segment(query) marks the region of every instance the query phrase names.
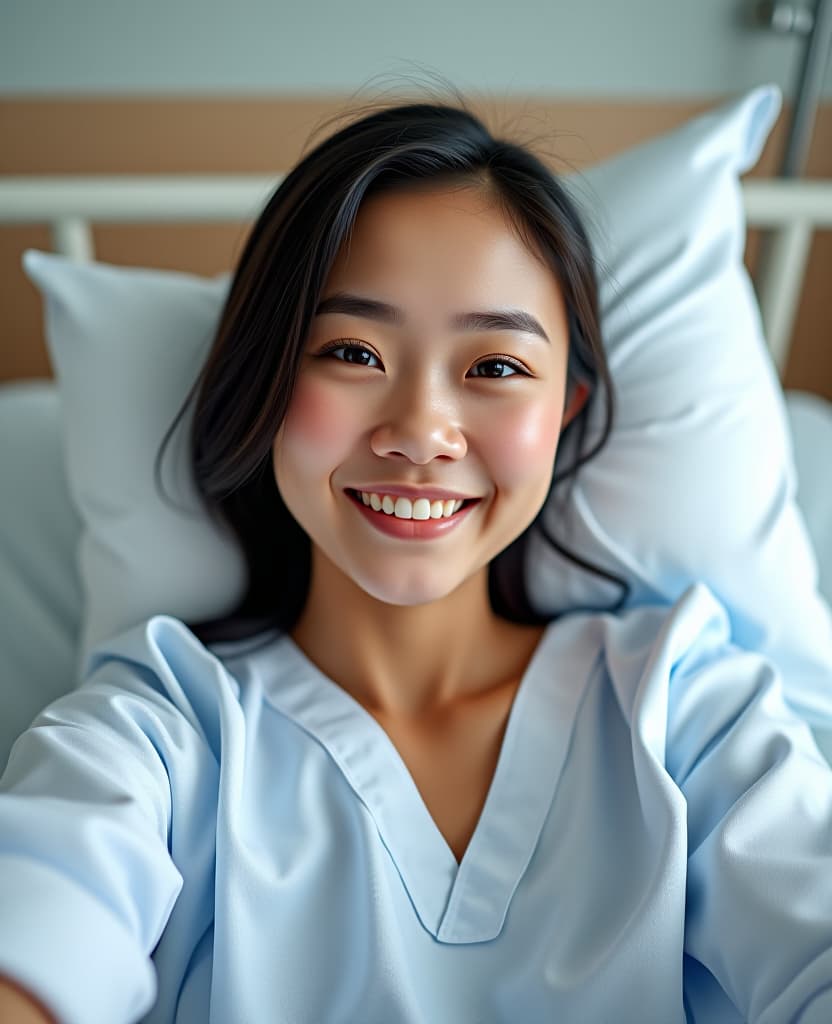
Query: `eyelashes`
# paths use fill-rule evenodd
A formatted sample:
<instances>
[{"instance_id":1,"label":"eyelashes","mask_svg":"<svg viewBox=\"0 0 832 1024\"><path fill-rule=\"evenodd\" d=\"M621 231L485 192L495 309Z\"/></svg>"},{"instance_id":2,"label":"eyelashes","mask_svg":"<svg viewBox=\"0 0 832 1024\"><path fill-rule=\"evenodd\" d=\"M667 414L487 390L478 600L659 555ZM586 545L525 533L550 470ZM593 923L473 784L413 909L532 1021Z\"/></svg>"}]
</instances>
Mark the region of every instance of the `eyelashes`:
<instances>
[{"instance_id":1,"label":"eyelashes","mask_svg":"<svg viewBox=\"0 0 832 1024\"><path fill-rule=\"evenodd\" d=\"M369 347L357 341L336 340L329 343L322 348L318 354L319 357L333 355L337 352L345 353L344 358L337 357L340 361L373 368L365 356L374 359L380 367L381 361ZM345 358L348 352L360 358Z\"/></svg>"},{"instance_id":2,"label":"eyelashes","mask_svg":"<svg viewBox=\"0 0 832 1024\"><path fill-rule=\"evenodd\" d=\"M383 367L379 358L368 346L357 340L337 339L326 344L318 353L318 357L330 356L346 363L372 369ZM490 368L499 372L474 373L473 377L483 379L501 379L514 376L531 376L526 367L512 356L496 354L476 362L471 369ZM509 373L502 372L509 369Z\"/></svg>"},{"instance_id":3,"label":"eyelashes","mask_svg":"<svg viewBox=\"0 0 832 1024\"><path fill-rule=\"evenodd\" d=\"M494 373L474 374L475 377L490 379L500 379L505 377L518 376L531 376L521 364L512 358L507 356L495 356L480 361L474 365L473 369L478 369L481 367L495 367L501 369L508 369L512 371L507 374L500 372Z\"/></svg>"}]
</instances>

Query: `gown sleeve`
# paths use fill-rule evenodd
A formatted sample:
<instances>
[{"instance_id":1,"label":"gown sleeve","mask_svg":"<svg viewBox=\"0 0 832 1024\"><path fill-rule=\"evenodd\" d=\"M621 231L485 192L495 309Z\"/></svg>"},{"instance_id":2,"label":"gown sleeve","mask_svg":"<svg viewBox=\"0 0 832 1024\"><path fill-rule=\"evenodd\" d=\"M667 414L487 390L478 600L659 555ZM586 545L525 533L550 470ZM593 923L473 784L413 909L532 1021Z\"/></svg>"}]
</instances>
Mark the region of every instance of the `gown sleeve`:
<instances>
[{"instance_id":1,"label":"gown sleeve","mask_svg":"<svg viewBox=\"0 0 832 1024\"><path fill-rule=\"evenodd\" d=\"M779 674L766 659L725 642L719 614L712 617L671 674L668 699L667 768L686 799L688 843L685 951L709 971L746 1020L763 1024L828 1024L832 1019L832 770L818 750L809 727L785 705Z\"/></svg>"},{"instance_id":2,"label":"gown sleeve","mask_svg":"<svg viewBox=\"0 0 832 1024\"><path fill-rule=\"evenodd\" d=\"M83 686L49 706L16 742L0 784L0 974L9 976L33 993L65 1024L113 1024L137 1020L153 1006L157 980L151 958L193 863L209 864L204 847L214 841L214 820L209 812L218 776L217 758L205 720L208 703L203 692L199 709L181 678L201 675L184 639L185 627L173 620L156 619L130 639L135 657L101 657Z\"/></svg>"}]
</instances>

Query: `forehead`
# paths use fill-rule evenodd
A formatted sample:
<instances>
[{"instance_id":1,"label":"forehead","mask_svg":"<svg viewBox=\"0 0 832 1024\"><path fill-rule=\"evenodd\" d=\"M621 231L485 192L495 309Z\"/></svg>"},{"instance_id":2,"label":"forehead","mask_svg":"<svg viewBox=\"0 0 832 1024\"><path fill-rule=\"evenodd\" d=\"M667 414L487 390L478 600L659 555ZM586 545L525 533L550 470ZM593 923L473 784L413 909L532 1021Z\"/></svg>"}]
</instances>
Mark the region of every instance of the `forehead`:
<instances>
[{"instance_id":1,"label":"forehead","mask_svg":"<svg viewBox=\"0 0 832 1024\"><path fill-rule=\"evenodd\" d=\"M403 305L429 302L439 311L451 312L463 308L511 306L524 308L540 317L561 318L563 310L560 288L554 272L521 239L509 216L485 189L466 185L402 190L374 196L364 202L358 212L352 234L339 253L324 291L356 290Z\"/></svg>"}]
</instances>

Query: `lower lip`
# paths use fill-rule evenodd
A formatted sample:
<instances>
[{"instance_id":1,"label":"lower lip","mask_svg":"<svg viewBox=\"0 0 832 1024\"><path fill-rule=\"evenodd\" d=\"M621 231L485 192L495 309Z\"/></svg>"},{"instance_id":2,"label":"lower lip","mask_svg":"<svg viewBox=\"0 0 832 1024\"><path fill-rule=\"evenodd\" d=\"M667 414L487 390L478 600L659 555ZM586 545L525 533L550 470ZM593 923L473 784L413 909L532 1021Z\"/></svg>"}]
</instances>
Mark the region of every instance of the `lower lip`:
<instances>
[{"instance_id":1,"label":"lower lip","mask_svg":"<svg viewBox=\"0 0 832 1024\"><path fill-rule=\"evenodd\" d=\"M381 511L377 512L370 507L364 505L361 499L348 492L347 496L369 523L381 532L393 537L403 539L426 540L446 535L462 523L479 502L466 505L448 518L421 520L409 519L401 519Z\"/></svg>"}]
</instances>

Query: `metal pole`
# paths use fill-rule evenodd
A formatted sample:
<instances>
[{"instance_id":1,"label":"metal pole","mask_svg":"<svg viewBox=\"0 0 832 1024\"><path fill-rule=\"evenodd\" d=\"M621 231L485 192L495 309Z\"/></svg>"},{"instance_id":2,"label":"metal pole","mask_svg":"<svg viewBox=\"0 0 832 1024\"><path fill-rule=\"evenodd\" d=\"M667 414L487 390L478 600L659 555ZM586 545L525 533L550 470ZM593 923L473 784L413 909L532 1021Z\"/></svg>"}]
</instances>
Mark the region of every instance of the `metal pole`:
<instances>
[{"instance_id":1,"label":"metal pole","mask_svg":"<svg viewBox=\"0 0 832 1024\"><path fill-rule=\"evenodd\" d=\"M787 145L781 167L781 175L785 177L796 177L803 173L809 151L817 108L822 91L827 61L832 45L832 0L816 0L813 26L805 52L799 80L798 90Z\"/></svg>"},{"instance_id":2,"label":"metal pole","mask_svg":"<svg viewBox=\"0 0 832 1024\"><path fill-rule=\"evenodd\" d=\"M826 64L832 45L832 0L816 0L814 12L804 5L784 0L765 0L757 5L757 18L775 31L808 36L785 152L780 166L780 177L798 178L804 171L811 142L817 108L822 91ZM755 276L765 334L781 379L785 373L800 295L800 286L808 261L812 237L811 224L797 219L791 226L778 229L763 240ZM786 269L786 278L779 277Z\"/></svg>"}]
</instances>

